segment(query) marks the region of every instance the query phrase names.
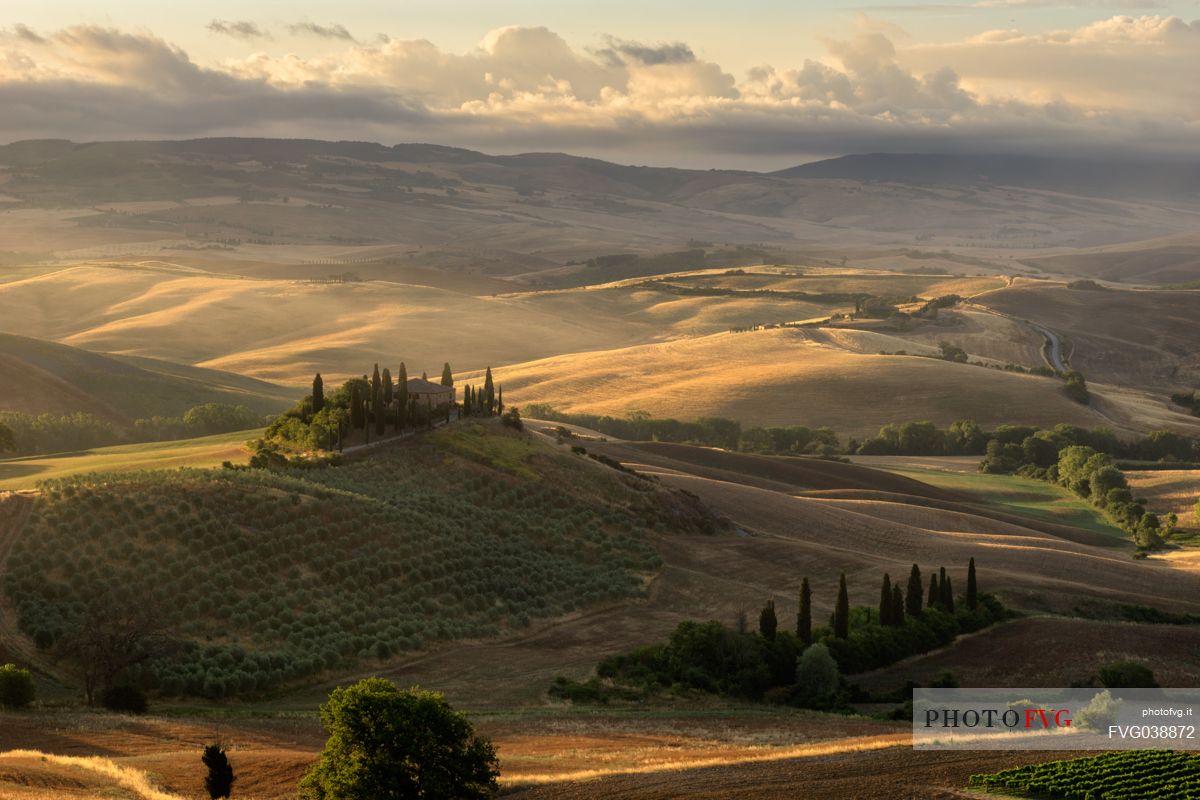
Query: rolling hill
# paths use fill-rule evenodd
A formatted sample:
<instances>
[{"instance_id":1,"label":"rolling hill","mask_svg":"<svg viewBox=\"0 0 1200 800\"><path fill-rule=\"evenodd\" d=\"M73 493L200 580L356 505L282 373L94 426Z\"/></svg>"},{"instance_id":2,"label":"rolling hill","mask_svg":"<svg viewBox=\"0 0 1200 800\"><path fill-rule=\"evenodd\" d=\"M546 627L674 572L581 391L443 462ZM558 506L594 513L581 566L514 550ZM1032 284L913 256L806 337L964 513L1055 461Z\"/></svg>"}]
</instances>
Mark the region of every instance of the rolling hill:
<instances>
[{"instance_id":1,"label":"rolling hill","mask_svg":"<svg viewBox=\"0 0 1200 800\"><path fill-rule=\"evenodd\" d=\"M130 425L134 419L155 416L178 416L191 407L206 403L242 404L262 414L280 411L291 403L293 392L266 382L231 373L182 365L153 359L115 356L9 333L0 333L0 382L11 389L0 395L0 411L16 411L35 415L43 413L62 414L84 411L104 418L121 428Z\"/></svg>"}]
</instances>

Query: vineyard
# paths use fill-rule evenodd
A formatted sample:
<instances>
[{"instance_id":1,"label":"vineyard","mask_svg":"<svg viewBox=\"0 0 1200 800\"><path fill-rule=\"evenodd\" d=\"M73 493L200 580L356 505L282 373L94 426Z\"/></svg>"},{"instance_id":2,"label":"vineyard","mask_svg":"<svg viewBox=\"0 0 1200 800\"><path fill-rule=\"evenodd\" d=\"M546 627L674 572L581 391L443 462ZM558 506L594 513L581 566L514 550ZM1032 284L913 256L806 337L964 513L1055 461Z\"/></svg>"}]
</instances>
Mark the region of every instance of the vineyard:
<instances>
[{"instance_id":1,"label":"vineyard","mask_svg":"<svg viewBox=\"0 0 1200 800\"><path fill-rule=\"evenodd\" d=\"M969 786L1024 797L1070 800L1182 800L1200 797L1200 756L1170 751L1125 751L1084 758L1031 765L991 774L972 775Z\"/></svg>"},{"instance_id":2,"label":"vineyard","mask_svg":"<svg viewBox=\"0 0 1200 800\"><path fill-rule=\"evenodd\" d=\"M19 612L20 626L40 648L51 649L101 601L155 609L175 647L138 668L137 680L165 694L216 697L267 691L288 681L453 639L491 636L598 602L638 594L659 563L655 532L703 519L683 498L644 480L618 473L495 425L462 423L341 466L280 473L257 470L185 470L82 477L44 483L28 524L12 550L4 588Z\"/></svg>"}]
</instances>

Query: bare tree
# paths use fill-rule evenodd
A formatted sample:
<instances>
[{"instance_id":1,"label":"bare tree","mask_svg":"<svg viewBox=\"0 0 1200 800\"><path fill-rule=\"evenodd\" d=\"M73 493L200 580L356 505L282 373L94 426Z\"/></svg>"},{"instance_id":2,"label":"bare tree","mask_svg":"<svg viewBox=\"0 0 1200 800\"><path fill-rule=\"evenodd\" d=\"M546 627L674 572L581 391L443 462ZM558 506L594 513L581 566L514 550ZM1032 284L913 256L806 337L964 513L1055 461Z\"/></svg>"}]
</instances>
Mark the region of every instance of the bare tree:
<instances>
[{"instance_id":1,"label":"bare tree","mask_svg":"<svg viewBox=\"0 0 1200 800\"><path fill-rule=\"evenodd\" d=\"M94 705L98 692L112 688L130 668L166 653L173 644L159 603L153 598L141 597L137 598L123 597L109 589L92 597L83 611L72 618L54 646L57 655L72 662L82 679L87 705Z\"/></svg>"}]
</instances>

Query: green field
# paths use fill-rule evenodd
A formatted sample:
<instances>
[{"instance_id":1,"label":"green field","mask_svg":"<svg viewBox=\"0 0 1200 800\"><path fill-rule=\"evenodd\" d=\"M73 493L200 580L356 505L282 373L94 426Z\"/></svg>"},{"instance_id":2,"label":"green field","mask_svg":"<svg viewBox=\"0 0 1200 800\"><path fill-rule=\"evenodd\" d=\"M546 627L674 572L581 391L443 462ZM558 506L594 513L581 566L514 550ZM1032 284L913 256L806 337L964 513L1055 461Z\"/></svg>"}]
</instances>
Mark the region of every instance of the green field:
<instances>
[{"instance_id":1,"label":"green field","mask_svg":"<svg viewBox=\"0 0 1200 800\"><path fill-rule=\"evenodd\" d=\"M991 509L1022 515L1049 522L1073 526L1121 538L1127 538L1125 533L1108 521L1101 512L1063 487L1037 480L1010 475L954 472L925 468L880 466L879 468L905 475L937 487L958 492L968 496L972 502Z\"/></svg>"},{"instance_id":2,"label":"green field","mask_svg":"<svg viewBox=\"0 0 1200 800\"><path fill-rule=\"evenodd\" d=\"M95 472L123 472L147 469L161 469L183 467L217 467L224 461L245 462L247 454L243 446L246 441L261 435L262 430L249 430L184 440L113 446L78 452L16 458L0 460L0 490L32 489L38 481Z\"/></svg>"}]
</instances>

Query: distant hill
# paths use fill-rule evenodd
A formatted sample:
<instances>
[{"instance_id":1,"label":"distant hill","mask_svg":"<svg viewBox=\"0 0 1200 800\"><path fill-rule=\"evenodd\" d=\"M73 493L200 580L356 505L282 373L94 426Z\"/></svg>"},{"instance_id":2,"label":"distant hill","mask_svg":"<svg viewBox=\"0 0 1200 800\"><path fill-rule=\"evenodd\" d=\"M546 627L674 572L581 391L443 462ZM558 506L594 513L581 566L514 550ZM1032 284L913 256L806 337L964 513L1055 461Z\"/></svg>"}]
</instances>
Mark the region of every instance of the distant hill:
<instances>
[{"instance_id":1,"label":"distant hill","mask_svg":"<svg viewBox=\"0 0 1200 800\"><path fill-rule=\"evenodd\" d=\"M1200 163L1181 164L1177 163L1071 159L1031 156L993 155L887 154L878 153L847 156L805 164L773 173L775 177L840 179L866 182L879 181L918 185L1014 186L1089 196L1127 198L1131 196L1158 198L1169 197L1200 199Z\"/></svg>"},{"instance_id":2,"label":"distant hill","mask_svg":"<svg viewBox=\"0 0 1200 800\"><path fill-rule=\"evenodd\" d=\"M294 399L295 392L263 381L216 370L192 367L148 358L107 355L29 337L0 333L0 385L7 387L0 395L0 410L34 414L45 413L63 414L79 411L92 413L122 427L141 417L178 415L193 406L209 402L240 404L264 414L285 409Z\"/></svg>"}]
</instances>

